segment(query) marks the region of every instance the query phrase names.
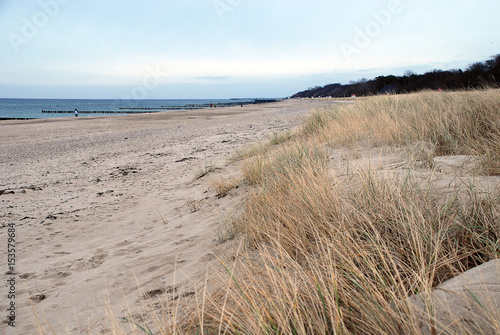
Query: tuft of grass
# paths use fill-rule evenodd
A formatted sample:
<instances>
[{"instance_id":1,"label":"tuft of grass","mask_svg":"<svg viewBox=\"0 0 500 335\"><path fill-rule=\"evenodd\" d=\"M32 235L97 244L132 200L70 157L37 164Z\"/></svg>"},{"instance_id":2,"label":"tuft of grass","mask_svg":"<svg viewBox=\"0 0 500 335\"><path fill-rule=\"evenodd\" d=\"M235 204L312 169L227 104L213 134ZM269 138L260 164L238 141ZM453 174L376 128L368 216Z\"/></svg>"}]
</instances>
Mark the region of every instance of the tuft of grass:
<instances>
[{"instance_id":1,"label":"tuft of grass","mask_svg":"<svg viewBox=\"0 0 500 335\"><path fill-rule=\"evenodd\" d=\"M228 179L224 180L219 180L212 183L212 187L214 188L216 195L218 198L222 198L226 196L233 189L238 187L240 183L238 180L234 179Z\"/></svg>"},{"instance_id":2,"label":"tuft of grass","mask_svg":"<svg viewBox=\"0 0 500 335\"><path fill-rule=\"evenodd\" d=\"M428 142L417 141L417 142L410 145L406 148L406 154L410 162L417 164L421 167L432 169L434 168L435 164L433 159L436 155L436 145Z\"/></svg>"},{"instance_id":3,"label":"tuft of grass","mask_svg":"<svg viewBox=\"0 0 500 335\"><path fill-rule=\"evenodd\" d=\"M275 132L266 140L255 144L246 149L238 151L236 153L230 160L230 162L235 162L265 154L273 147L287 142L293 139L294 135L290 130L286 130L281 132Z\"/></svg>"},{"instance_id":4,"label":"tuft of grass","mask_svg":"<svg viewBox=\"0 0 500 335\"><path fill-rule=\"evenodd\" d=\"M213 172L218 169L217 168L215 164L211 163L210 164L206 164L206 165L198 169L195 174L194 180L197 180L202 178L208 174Z\"/></svg>"},{"instance_id":5,"label":"tuft of grass","mask_svg":"<svg viewBox=\"0 0 500 335\"><path fill-rule=\"evenodd\" d=\"M245 180L251 184L255 184L266 183L266 181L271 181L277 178L291 178L300 173L302 169L315 165L315 167L325 169L327 165L328 155L327 151L315 143L307 143L300 141L291 141L280 150L271 156L266 156L262 155L246 160L243 165L242 169Z\"/></svg>"},{"instance_id":6,"label":"tuft of grass","mask_svg":"<svg viewBox=\"0 0 500 335\"><path fill-rule=\"evenodd\" d=\"M222 244L230 240L232 240L237 236L238 232L234 223L236 219L233 217L229 217L218 222L215 231L217 244Z\"/></svg>"},{"instance_id":7,"label":"tuft of grass","mask_svg":"<svg viewBox=\"0 0 500 335\"><path fill-rule=\"evenodd\" d=\"M236 153L228 160L232 163L238 162L248 158L256 156L265 153L268 147L267 143L265 142L259 142L245 149L236 151Z\"/></svg>"},{"instance_id":8,"label":"tuft of grass","mask_svg":"<svg viewBox=\"0 0 500 335\"><path fill-rule=\"evenodd\" d=\"M287 142L288 141L292 138L292 134L290 130L285 130L287 131L278 132L274 132L269 138L269 144L273 146L274 145L276 145Z\"/></svg>"}]
</instances>

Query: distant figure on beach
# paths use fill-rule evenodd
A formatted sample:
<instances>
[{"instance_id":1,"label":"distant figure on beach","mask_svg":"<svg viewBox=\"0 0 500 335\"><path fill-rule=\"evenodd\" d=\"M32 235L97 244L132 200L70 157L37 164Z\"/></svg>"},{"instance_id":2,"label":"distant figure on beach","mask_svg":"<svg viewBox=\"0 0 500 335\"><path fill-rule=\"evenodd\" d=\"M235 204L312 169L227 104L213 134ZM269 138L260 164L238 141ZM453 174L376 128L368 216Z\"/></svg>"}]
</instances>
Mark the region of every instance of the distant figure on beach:
<instances>
[{"instance_id":1,"label":"distant figure on beach","mask_svg":"<svg viewBox=\"0 0 500 335\"><path fill-rule=\"evenodd\" d=\"M75 117L78 117L78 110L75 108L74 114L75 112Z\"/></svg>"}]
</instances>

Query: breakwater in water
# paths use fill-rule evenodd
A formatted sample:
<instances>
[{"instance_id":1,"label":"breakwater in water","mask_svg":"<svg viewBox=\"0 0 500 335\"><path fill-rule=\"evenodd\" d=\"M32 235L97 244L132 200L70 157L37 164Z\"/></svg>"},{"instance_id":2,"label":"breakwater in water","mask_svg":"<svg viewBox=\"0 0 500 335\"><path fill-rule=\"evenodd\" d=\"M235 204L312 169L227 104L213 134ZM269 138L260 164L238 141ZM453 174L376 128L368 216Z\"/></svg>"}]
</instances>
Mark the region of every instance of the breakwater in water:
<instances>
[{"instance_id":1,"label":"breakwater in water","mask_svg":"<svg viewBox=\"0 0 500 335\"><path fill-rule=\"evenodd\" d=\"M118 110L79 110L79 114L126 114L149 113L164 111L179 110L191 110L224 107L242 106L252 104L260 104L280 101L283 99L255 99L248 101L238 101L213 103L189 104L173 106L163 105L160 107L119 107ZM42 110L42 113L59 114L67 114L74 113L74 110Z\"/></svg>"}]
</instances>

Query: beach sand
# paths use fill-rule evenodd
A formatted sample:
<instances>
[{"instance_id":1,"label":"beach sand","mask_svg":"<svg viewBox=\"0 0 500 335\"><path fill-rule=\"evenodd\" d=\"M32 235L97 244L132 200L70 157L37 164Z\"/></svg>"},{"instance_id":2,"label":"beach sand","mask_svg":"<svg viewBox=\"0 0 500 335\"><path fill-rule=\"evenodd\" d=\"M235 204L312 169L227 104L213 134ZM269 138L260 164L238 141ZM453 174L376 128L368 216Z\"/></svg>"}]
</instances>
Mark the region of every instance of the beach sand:
<instances>
[{"instance_id":1,"label":"beach sand","mask_svg":"<svg viewBox=\"0 0 500 335\"><path fill-rule=\"evenodd\" d=\"M139 318L141 307L149 300L175 299L193 294L193 281L204 273L216 260L214 255L225 252L225 246L217 243L217 224L233 212L243 196L244 190L235 190L233 196L217 199L212 182L239 176L238 164L228 164L228 160L235 152L275 133L298 126L310 109L335 102L326 100L310 100L306 99L267 104L184 112L166 112L138 115L97 117L59 118L22 121L4 121L0 123L0 187L1 249L7 249L7 224L15 224L15 283L16 329L7 325L7 309L11 300L6 299L9 287L5 280L1 295L0 334L30 334L38 332L34 324L50 325L55 334L97 332L107 318L108 309L117 317ZM217 168L205 177L195 180L196 174L208 165ZM8 279L7 257L4 252L0 262L3 278Z\"/></svg>"}]
</instances>

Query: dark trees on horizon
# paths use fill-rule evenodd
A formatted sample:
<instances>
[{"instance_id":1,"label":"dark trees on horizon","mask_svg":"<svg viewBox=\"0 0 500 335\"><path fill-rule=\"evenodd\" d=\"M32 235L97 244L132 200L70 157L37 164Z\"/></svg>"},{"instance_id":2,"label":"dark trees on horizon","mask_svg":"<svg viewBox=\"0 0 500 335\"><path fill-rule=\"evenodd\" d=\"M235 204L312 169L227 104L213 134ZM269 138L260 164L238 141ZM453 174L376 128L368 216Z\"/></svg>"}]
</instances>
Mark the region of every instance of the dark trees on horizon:
<instances>
[{"instance_id":1,"label":"dark trees on horizon","mask_svg":"<svg viewBox=\"0 0 500 335\"><path fill-rule=\"evenodd\" d=\"M434 70L420 75L408 70L403 76L396 76L392 75L384 76L379 76L370 80L363 79L344 85L337 83L324 86L323 87L317 86L295 94L291 98L314 97L345 97L354 94L358 96L382 94L385 93L405 93L418 91L426 89L436 90L440 89L445 90L475 89L489 87L499 87L500 79L500 53L483 62L477 62L472 64L465 70Z\"/></svg>"}]
</instances>

